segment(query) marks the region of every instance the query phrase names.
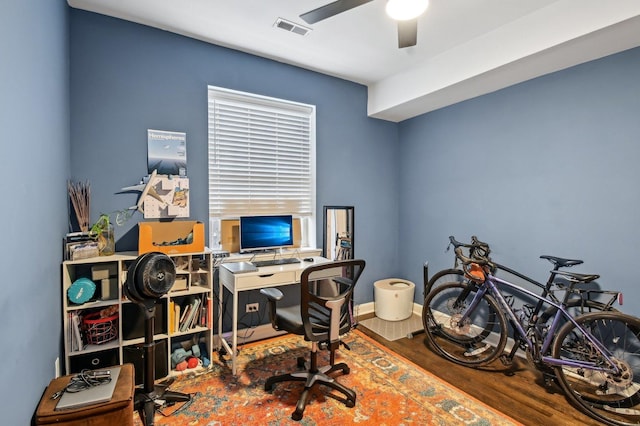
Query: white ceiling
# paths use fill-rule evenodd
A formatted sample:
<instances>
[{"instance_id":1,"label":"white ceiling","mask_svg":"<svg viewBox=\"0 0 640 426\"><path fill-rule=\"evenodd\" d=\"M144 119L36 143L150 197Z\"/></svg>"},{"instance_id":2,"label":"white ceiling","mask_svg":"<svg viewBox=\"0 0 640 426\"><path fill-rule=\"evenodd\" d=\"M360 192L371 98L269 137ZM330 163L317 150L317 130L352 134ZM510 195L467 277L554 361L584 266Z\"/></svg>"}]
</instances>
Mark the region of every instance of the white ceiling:
<instances>
[{"instance_id":1,"label":"white ceiling","mask_svg":"<svg viewBox=\"0 0 640 426\"><path fill-rule=\"evenodd\" d=\"M306 24L298 15L329 3L333 0L67 0L70 6L146 25L363 84L368 87L368 115L396 122L539 76L640 45L640 0L432 0L425 14L418 19L418 45L400 50L397 46L396 24L384 12L386 0L376 0L312 25ZM313 30L305 36L285 31L273 25L279 17Z\"/></svg>"}]
</instances>

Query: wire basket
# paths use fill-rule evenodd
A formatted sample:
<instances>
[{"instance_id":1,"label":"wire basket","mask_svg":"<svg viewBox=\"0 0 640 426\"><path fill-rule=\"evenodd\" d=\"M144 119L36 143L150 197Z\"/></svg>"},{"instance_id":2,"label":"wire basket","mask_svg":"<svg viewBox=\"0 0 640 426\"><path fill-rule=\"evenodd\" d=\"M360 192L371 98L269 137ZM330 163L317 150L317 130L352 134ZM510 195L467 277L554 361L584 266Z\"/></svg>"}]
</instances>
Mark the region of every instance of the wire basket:
<instances>
[{"instance_id":1,"label":"wire basket","mask_svg":"<svg viewBox=\"0 0 640 426\"><path fill-rule=\"evenodd\" d=\"M84 316L82 321L86 339L88 344L93 344L100 345L116 339L118 335L118 313L104 318L100 318L100 312L94 312Z\"/></svg>"}]
</instances>

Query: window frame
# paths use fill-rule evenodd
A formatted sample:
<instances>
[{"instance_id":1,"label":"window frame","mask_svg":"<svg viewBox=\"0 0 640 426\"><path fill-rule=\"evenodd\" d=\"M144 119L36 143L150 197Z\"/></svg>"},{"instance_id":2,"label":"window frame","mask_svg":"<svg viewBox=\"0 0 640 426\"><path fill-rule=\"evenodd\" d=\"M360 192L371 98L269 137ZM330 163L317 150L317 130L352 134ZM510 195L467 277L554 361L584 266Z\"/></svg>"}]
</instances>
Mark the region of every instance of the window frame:
<instances>
[{"instance_id":1,"label":"window frame","mask_svg":"<svg viewBox=\"0 0 640 426\"><path fill-rule=\"evenodd\" d=\"M292 214L294 218L300 219L301 231L301 248L315 248L316 242L316 106L312 105L209 85L207 89L208 109L208 118L207 122L208 132L208 164L207 168L208 180L208 196L209 240L212 249L221 249L221 220L230 219L238 219L240 215L263 214ZM214 177L215 173L212 168L217 159L216 137L217 127L216 121L218 110L215 105L230 105L246 107L252 112L278 115L283 114L308 120L308 135L304 142L308 144L308 154L309 168L304 174L308 182L305 192L309 212L281 210L275 207L278 203L274 203L274 210L269 211L248 209L243 212L235 209L230 213L218 204L214 208L212 198L214 194ZM278 139L277 132L271 135L276 144ZM278 124L273 121L273 128L277 130ZM303 156L307 154L305 149ZM306 203L297 202L301 205ZM247 144L251 144L250 139Z\"/></svg>"}]
</instances>

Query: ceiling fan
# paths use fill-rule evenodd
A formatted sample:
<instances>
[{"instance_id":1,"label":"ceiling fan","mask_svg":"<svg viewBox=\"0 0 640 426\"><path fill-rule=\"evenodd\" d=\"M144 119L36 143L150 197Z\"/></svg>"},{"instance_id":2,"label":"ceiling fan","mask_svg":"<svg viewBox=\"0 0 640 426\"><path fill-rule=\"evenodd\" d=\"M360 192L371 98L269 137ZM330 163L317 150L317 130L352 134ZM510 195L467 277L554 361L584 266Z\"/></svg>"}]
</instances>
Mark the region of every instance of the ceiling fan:
<instances>
[{"instance_id":1,"label":"ceiling fan","mask_svg":"<svg viewBox=\"0 0 640 426\"><path fill-rule=\"evenodd\" d=\"M428 6L428 0L388 0L386 8L387 14L397 21L398 33L398 47L403 48L416 45L417 41L417 18L425 11ZM307 23L313 24L370 2L374 0L338 0L305 13L299 16Z\"/></svg>"}]
</instances>

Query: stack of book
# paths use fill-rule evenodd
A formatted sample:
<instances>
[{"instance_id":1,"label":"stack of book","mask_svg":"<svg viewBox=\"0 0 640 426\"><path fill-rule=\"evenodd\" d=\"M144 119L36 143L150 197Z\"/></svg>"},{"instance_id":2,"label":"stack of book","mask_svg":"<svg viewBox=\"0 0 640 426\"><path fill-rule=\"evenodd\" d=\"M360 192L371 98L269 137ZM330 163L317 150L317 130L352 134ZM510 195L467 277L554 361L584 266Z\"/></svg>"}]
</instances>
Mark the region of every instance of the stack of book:
<instances>
[{"instance_id":1,"label":"stack of book","mask_svg":"<svg viewBox=\"0 0 640 426\"><path fill-rule=\"evenodd\" d=\"M185 332L198 326L205 327L210 319L207 313L210 309L210 304L207 295L204 294L200 297L195 297L188 299L183 305L172 300L169 307L170 322L170 333L181 332Z\"/></svg>"},{"instance_id":2,"label":"stack of book","mask_svg":"<svg viewBox=\"0 0 640 426\"><path fill-rule=\"evenodd\" d=\"M63 256L65 260L76 260L89 258L99 256L99 251L98 242L90 236L90 232L74 232L66 234L63 243Z\"/></svg>"}]
</instances>

